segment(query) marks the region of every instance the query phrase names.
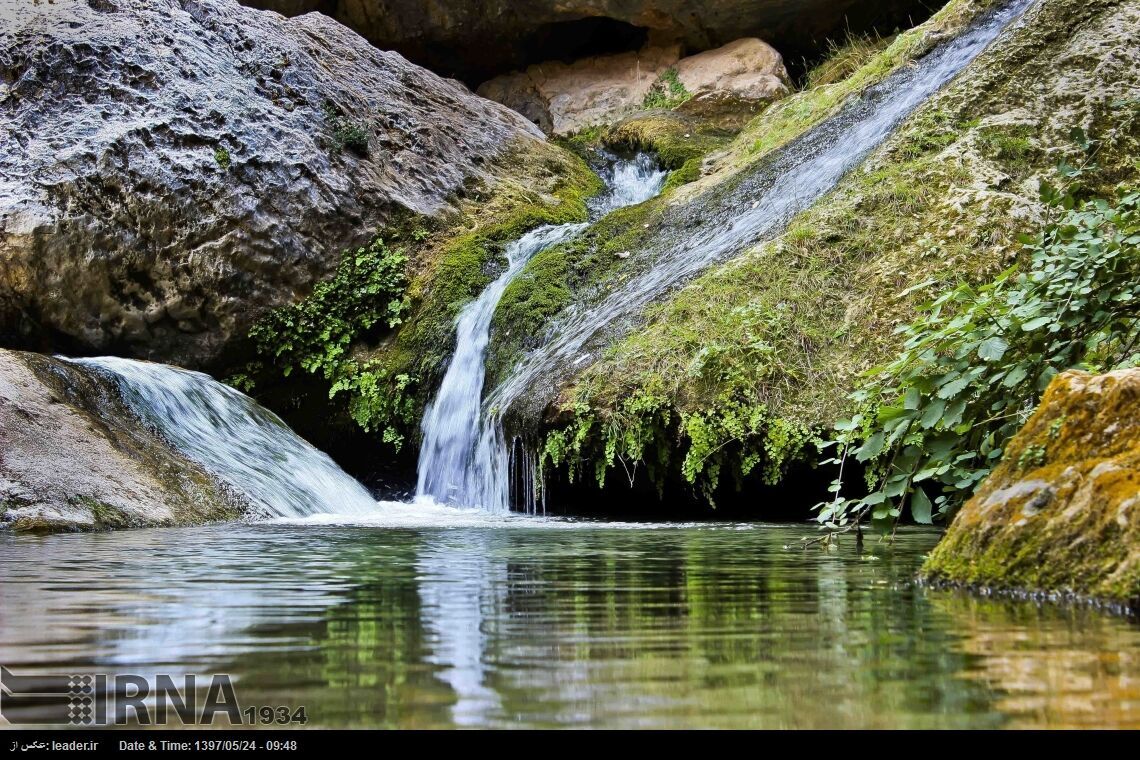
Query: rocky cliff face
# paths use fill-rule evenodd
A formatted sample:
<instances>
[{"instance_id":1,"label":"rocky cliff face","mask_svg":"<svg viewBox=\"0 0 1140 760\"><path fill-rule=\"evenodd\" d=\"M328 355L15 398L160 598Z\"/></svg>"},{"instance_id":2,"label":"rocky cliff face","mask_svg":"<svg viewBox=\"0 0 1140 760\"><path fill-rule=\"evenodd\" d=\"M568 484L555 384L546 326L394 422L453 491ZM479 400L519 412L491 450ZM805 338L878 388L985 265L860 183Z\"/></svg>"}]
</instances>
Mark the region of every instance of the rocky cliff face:
<instances>
[{"instance_id":1,"label":"rocky cliff face","mask_svg":"<svg viewBox=\"0 0 1140 760\"><path fill-rule=\"evenodd\" d=\"M243 0L250 5L292 15L320 10L354 29L381 48L397 50L416 62L448 76L457 76L473 86L496 75L547 60L571 61L600 54L635 51L647 43L659 45L678 44L689 52L703 51L749 35L772 41L789 60L812 56L826 38L842 38L846 33L875 29L888 33L897 27L907 28L927 18L942 3L924 3L906 0L865 3L852 0L715 0L706 3L687 0L443 0L426 3L413 0Z\"/></svg>"},{"instance_id":2,"label":"rocky cliff face","mask_svg":"<svg viewBox=\"0 0 1140 760\"><path fill-rule=\"evenodd\" d=\"M1067 371L1053 380L1036 412L1007 448L1003 460L954 520L948 532L925 563L924 572L929 578L992 588L1082 594L1132 606L1140 605L1140 370L1130 369L1099 375Z\"/></svg>"},{"instance_id":3,"label":"rocky cliff face","mask_svg":"<svg viewBox=\"0 0 1140 760\"><path fill-rule=\"evenodd\" d=\"M395 214L444 214L463 187L493 181L491 162L510 148L542 146L536 129L517 114L370 44L328 17L316 14L289 20L226 0L61 0L50 3L0 0L0 228L0 336L6 345L43 345L171 360L185 366L211 366L267 310L295 301L335 268L340 250L372 239Z\"/></svg>"},{"instance_id":4,"label":"rocky cliff face","mask_svg":"<svg viewBox=\"0 0 1140 760\"><path fill-rule=\"evenodd\" d=\"M129 412L110 381L96 373L62 361L35 354L0 350L0 526L32 531L81 530L196 523L238 517L245 506L200 467L177 453Z\"/></svg>"}]
</instances>

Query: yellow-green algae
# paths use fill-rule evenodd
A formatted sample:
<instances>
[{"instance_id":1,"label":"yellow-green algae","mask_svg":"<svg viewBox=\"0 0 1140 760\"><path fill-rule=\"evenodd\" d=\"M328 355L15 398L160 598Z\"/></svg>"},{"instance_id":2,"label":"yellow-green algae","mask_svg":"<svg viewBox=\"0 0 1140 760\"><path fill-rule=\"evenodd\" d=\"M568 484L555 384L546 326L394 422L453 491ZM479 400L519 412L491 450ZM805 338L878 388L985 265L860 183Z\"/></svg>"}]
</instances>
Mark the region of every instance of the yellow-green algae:
<instances>
[{"instance_id":1,"label":"yellow-green algae","mask_svg":"<svg viewBox=\"0 0 1140 760\"><path fill-rule=\"evenodd\" d=\"M1135 608L1140 602L1140 369L1124 369L1098 376L1076 371L1064 372L1052 381L1038 409L1008 446L1002 461L955 518L945 536L928 558L922 571L925 578L993 589L1076 594Z\"/></svg>"}]
</instances>

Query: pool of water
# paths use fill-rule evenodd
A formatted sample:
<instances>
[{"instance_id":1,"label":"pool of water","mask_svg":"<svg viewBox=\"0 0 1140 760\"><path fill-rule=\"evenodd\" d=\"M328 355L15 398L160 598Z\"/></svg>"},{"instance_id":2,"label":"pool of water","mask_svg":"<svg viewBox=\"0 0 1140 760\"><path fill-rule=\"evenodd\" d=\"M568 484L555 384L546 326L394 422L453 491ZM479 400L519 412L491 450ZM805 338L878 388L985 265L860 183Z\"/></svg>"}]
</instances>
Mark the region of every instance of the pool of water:
<instances>
[{"instance_id":1,"label":"pool of water","mask_svg":"<svg viewBox=\"0 0 1140 760\"><path fill-rule=\"evenodd\" d=\"M242 705L305 705L311 725L335 727L833 727L1140 727L1140 625L1092 610L983 598L919 587L910 580L938 533L904 529L891 546L869 540L861 553L850 540L835 550L799 547L812 527L762 524L634 525L424 513L411 508L365 525L339 525L320 520L38 537L0 535L0 663L21 673L231 673Z\"/></svg>"}]
</instances>

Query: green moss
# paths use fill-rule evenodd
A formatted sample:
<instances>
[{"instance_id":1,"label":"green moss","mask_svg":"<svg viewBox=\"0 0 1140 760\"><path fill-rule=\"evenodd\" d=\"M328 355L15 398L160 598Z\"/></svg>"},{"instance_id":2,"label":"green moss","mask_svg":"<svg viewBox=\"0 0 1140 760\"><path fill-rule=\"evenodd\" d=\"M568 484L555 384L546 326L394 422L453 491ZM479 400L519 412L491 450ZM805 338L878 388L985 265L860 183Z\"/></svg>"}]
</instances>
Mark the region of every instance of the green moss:
<instances>
[{"instance_id":1,"label":"green moss","mask_svg":"<svg viewBox=\"0 0 1140 760\"><path fill-rule=\"evenodd\" d=\"M608 127L603 125L592 125L581 129L569 135L553 138L554 142L563 148L583 158L587 158L591 151L602 146L605 135L608 131Z\"/></svg>"},{"instance_id":2,"label":"green moss","mask_svg":"<svg viewBox=\"0 0 1140 760\"><path fill-rule=\"evenodd\" d=\"M1007 447L1004 458L972 500L960 511L947 533L923 565L922 573L927 579L998 590L1075 594L1135 607L1140 604L1140 512L1134 508L1140 480L1140 424L1135 404L1140 378L1133 369L1095 377L1079 372L1065 372L1053 380L1038 408Z\"/></svg>"},{"instance_id":3,"label":"green moss","mask_svg":"<svg viewBox=\"0 0 1140 760\"><path fill-rule=\"evenodd\" d=\"M493 319L497 334L496 348L501 350L508 346L518 349L535 347L547 321L569 304L571 299L569 257L574 246L562 246L542 251L533 257L521 273L508 286ZM500 358L492 354L490 363L494 375L498 375L498 368L513 363L510 358ZM507 349L508 355L517 352Z\"/></svg>"},{"instance_id":4,"label":"green moss","mask_svg":"<svg viewBox=\"0 0 1140 760\"><path fill-rule=\"evenodd\" d=\"M1014 125L988 126L978 130L978 141L982 154L1000 166L1013 178L1019 179L1031 173L1036 166L1040 165L1043 152L1039 149L1035 140L1038 130L1035 125Z\"/></svg>"},{"instance_id":5,"label":"green moss","mask_svg":"<svg viewBox=\"0 0 1140 760\"><path fill-rule=\"evenodd\" d=\"M663 192L667 193L672 190L682 185L695 181L701 177L701 171L702 157L695 156L685 161L683 165L670 173L663 188Z\"/></svg>"},{"instance_id":6,"label":"green moss","mask_svg":"<svg viewBox=\"0 0 1140 760\"><path fill-rule=\"evenodd\" d=\"M224 170L228 170L231 165L231 157L229 151L223 147L219 147L214 153L215 160L219 167Z\"/></svg>"},{"instance_id":7,"label":"green moss","mask_svg":"<svg viewBox=\"0 0 1140 760\"><path fill-rule=\"evenodd\" d=\"M681 169L688 161L705 155L712 150L727 143L730 135L724 131L705 125L684 115L672 113L639 114L616 125L605 134L603 142L612 147L653 152L663 167L674 170Z\"/></svg>"},{"instance_id":8,"label":"green moss","mask_svg":"<svg viewBox=\"0 0 1140 760\"><path fill-rule=\"evenodd\" d=\"M90 497L80 496L70 500L72 503L91 510L95 530L112 530L133 527L131 520L119 510L112 505Z\"/></svg>"}]
</instances>

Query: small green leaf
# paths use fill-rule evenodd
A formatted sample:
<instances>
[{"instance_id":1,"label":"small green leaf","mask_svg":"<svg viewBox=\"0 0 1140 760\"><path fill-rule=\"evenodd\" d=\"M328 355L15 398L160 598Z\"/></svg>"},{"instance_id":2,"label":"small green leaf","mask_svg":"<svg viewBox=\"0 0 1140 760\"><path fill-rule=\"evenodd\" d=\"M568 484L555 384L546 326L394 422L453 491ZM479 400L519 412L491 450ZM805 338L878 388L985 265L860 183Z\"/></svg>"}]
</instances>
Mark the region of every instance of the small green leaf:
<instances>
[{"instance_id":1,"label":"small green leaf","mask_svg":"<svg viewBox=\"0 0 1140 760\"><path fill-rule=\"evenodd\" d=\"M856 453L856 459L860 462L865 462L876 457L882 452L885 442L885 436L882 432L878 432L869 437L863 444Z\"/></svg>"},{"instance_id":2,"label":"small green leaf","mask_svg":"<svg viewBox=\"0 0 1140 760\"><path fill-rule=\"evenodd\" d=\"M929 499L921 488L915 488L911 496L910 508L913 519L920 524L932 524L932 505Z\"/></svg>"},{"instance_id":3,"label":"small green leaf","mask_svg":"<svg viewBox=\"0 0 1140 760\"><path fill-rule=\"evenodd\" d=\"M1003 338L996 336L983 341L978 350L978 355L983 361L992 362L1000 361L1010 346Z\"/></svg>"}]
</instances>

